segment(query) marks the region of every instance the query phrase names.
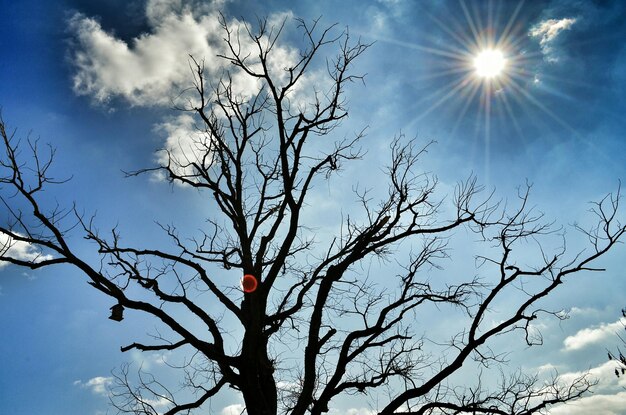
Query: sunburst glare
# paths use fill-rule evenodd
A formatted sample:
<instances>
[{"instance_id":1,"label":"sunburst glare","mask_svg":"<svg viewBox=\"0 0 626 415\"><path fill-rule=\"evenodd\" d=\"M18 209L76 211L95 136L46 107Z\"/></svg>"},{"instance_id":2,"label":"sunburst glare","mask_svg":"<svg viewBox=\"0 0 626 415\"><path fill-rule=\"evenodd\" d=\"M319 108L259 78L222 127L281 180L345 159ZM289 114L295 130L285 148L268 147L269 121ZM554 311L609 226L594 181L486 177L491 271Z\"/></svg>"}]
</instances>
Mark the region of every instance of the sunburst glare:
<instances>
[{"instance_id":1,"label":"sunburst glare","mask_svg":"<svg viewBox=\"0 0 626 415\"><path fill-rule=\"evenodd\" d=\"M488 49L480 52L474 59L474 66L476 70L476 74L480 77L485 78L492 78L501 74L505 68L506 62L503 53L499 50L492 50Z\"/></svg>"},{"instance_id":2,"label":"sunburst glare","mask_svg":"<svg viewBox=\"0 0 626 415\"><path fill-rule=\"evenodd\" d=\"M505 12L503 6L490 2L483 8L475 2L459 0L463 18L458 19L454 13L444 14L439 11L428 15L438 30L420 44L388 38L377 39L420 51L426 59L420 71L422 76L413 77L413 85L418 90L424 90L428 85L429 93L422 94L412 107L416 116L403 128L411 130L417 127L422 120L429 116L437 117L441 114L456 114L456 119L451 121L447 135L454 137L461 126L472 126L465 131L475 134L465 139L473 142L471 154L477 156L476 150L482 149L487 181L489 176L492 140L492 134L497 133L501 136L498 125L507 125L517 136L516 145L526 146L530 141L529 132L520 127L517 117L533 117L536 125L542 119L552 119L559 128L565 128L575 136L579 136L574 128L548 108L539 96L547 91L547 87L538 81L537 68L546 58L541 54L546 50L529 44L528 25L521 22L519 15L523 2ZM551 79L552 83L559 83L560 79Z\"/></svg>"}]
</instances>

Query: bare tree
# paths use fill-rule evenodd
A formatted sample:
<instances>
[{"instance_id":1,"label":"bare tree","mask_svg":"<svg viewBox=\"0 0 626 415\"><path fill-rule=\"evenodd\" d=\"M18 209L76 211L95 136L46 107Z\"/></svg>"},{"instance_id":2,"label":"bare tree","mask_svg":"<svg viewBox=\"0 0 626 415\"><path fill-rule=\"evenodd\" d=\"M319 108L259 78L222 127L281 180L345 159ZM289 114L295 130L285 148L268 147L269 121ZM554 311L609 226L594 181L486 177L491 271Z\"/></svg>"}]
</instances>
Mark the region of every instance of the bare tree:
<instances>
[{"instance_id":1,"label":"bare tree","mask_svg":"<svg viewBox=\"0 0 626 415\"><path fill-rule=\"evenodd\" d=\"M30 140L21 154L19 141L0 123L5 151L1 159L2 201L9 215L0 228L7 241L0 251L0 260L32 269L64 264L79 268L94 288L115 300L111 318L120 321L125 310L135 310L152 316L169 331L149 344L134 342L120 350L179 351L189 356L180 367L186 394L175 393L165 382L141 371L135 384L126 365L117 376L118 386L112 390L114 405L123 413L157 414L157 404L168 407L164 414L191 413L228 385L242 393L248 415L327 413L334 398L355 394L371 397L387 392L388 396L379 401L379 414L541 414L548 406L578 398L593 385L585 376L567 385L555 375L549 380L514 372L495 383L481 373L506 363L505 350L492 349L497 336L523 334L529 346L539 342L531 323L543 314L560 315L545 309L544 299L568 278L581 271L601 271L593 263L615 245L626 229L615 219L620 196L609 196L596 204L597 226L582 231L591 244L589 250L567 257L564 245L551 251L538 243L535 258L516 255L521 245L542 241L556 230L528 205L530 185L520 190L517 207L506 207L481 190L473 177L459 183L452 198L436 197L437 178L418 171L419 160L427 147L401 137L391 141L387 191L376 201L370 192L355 190L364 220L347 215L332 238L317 240L304 214L315 182L332 181L344 164L360 158L362 133L346 139L331 139L347 113L345 87L363 78L352 71L354 62L369 46L332 27L325 30L299 20L303 41L298 60L277 71L272 59L283 28L260 21L257 27L231 27L223 20L226 51L220 58L232 64L220 79L207 79L202 60L191 59L194 95L186 94L179 108L200 117L202 137L195 140L189 152L165 151L168 163L128 174L162 172L171 182L199 189L217 209L204 233L195 237L181 236L174 225L162 225L174 248L124 246L116 228L107 236L97 232L93 218L86 217L75 208L46 210L38 197L43 188L57 183L49 173L55 151L43 152ZM485 244L487 254L477 257L482 276L431 284L427 274L447 257L450 231L465 228ZM467 323L450 337L439 355L428 336L418 335L420 314L434 304L441 313L459 312ZM379 285L364 276L363 264L374 257L384 268L393 259L402 265L403 272ZM77 227L96 245L102 261L94 263L79 256L67 236ZM254 277L259 285L246 293L231 288L214 270L218 267ZM40 257L25 259L12 254L12 243L27 243L43 252ZM255 82L259 89L241 92L235 80L244 76ZM325 73L326 87L311 88L309 73ZM328 46L339 50L335 58L316 60ZM219 316L207 311L206 299L222 304ZM401 257L397 254L400 244L410 244L412 253ZM289 353L297 359L280 359L288 344L296 345ZM474 370L471 381L460 377L462 367ZM236 328L222 326L224 320L236 322ZM504 297L508 307L495 312Z\"/></svg>"},{"instance_id":2,"label":"bare tree","mask_svg":"<svg viewBox=\"0 0 626 415\"><path fill-rule=\"evenodd\" d=\"M617 365L614 372L616 377L618 377L626 375L626 357L620 348L618 348L616 353L608 352L608 356L609 360L615 361ZM623 337L618 334L618 336L622 343L626 345L626 337ZM626 318L626 307L622 311L622 317ZM624 324L624 329L626 329L626 324Z\"/></svg>"}]
</instances>

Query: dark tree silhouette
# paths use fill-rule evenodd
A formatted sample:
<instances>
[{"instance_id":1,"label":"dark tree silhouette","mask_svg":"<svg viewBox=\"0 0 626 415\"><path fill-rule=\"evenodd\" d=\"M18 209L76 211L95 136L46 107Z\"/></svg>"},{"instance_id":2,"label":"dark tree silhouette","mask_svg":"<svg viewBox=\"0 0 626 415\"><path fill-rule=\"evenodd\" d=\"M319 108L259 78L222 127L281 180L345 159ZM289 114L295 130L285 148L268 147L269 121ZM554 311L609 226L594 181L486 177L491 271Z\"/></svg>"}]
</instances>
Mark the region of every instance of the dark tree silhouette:
<instances>
[{"instance_id":1,"label":"dark tree silhouette","mask_svg":"<svg viewBox=\"0 0 626 415\"><path fill-rule=\"evenodd\" d=\"M626 375L626 356L624 355L622 350L618 348L617 353L608 351L608 356L609 360L614 360L617 364L615 370L615 376L619 377ZM626 344L626 336L624 337L618 335L622 343ZM622 311L622 316L626 319L626 307ZM626 329L626 325L625 323L624 329Z\"/></svg>"},{"instance_id":2,"label":"dark tree silhouette","mask_svg":"<svg viewBox=\"0 0 626 415\"><path fill-rule=\"evenodd\" d=\"M314 183L333 180L344 164L361 158L362 132L349 139L332 139L337 127L347 115L344 87L363 78L352 71L354 62L369 47L347 34L298 21L304 41L296 64L278 71L270 64L283 28L260 21L257 28L231 28L223 21L227 53L219 57L231 64L220 79L207 79L202 60L191 59L194 93L185 95L180 109L194 113L202 123L203 138L195 140L192 151L167 153L167 164L129 174L161 172L172 182L198 189L215 207L204 233L198 237L182 236L173 225L161 226L171 239L173 249L125 246L116 228L107 236L98 232L92 219L75 209L47 208L40 203L40 191L56 182L50 174L54 151L42 152L33 141L20 150L20 142L0 123L5 150L1 160L2 201L7 210L0 229L6 241L0 252L0 260L32 269L64 264L78 268L94 288L115 300L111 318L120 322L129 311L152 315L167 331L148 344L138 342L122 347L121 351L176 351L190 356L180 368L185 390L168 388L166 381L142 372L135 381L126 365L117 375L118 385L111 391L114 404L123 413L157 414L156 400L168 407L164 414L190 413L228 386L241 392L249 415L316 415L328 412L332 400L342 395L377 396L380 414L527 414L543 412L548 406L581 397L593 384L585 376L565 385L556 375L548 380L515 372L497 384L483 379L482 372L506 363L506 350L491 349L502 334L531 345L539 342L531 323L543 314L560 315L546 310L543 300L568 278L581 271L600 271L592 263L612 248L626 230L616 221L619 197L608 196L594 206L598 225L584 232L592 248L568 258L563 247L549 250L540 244L535 258L516 255L520 245L541 240L556 230L528 205L530 185L521 189L516 209L497 202L477 185L474 176L459 183L450 198L436 198L437 178L418 171L418 162L426 148L402 137L391 141L387 190L376 203L368 192L355 191L364 220L346 216L330 241L318 240L304 214ZM447 244L455 228L472 232L488 253L478 257L481 276L433 283L427 275L448 255ZM456 313L466 324L443 344L429 340L420 317L422 310ZM364 276L363 264L374 257L384 267L392 259L403 265L403 272L377 285ZM95 244L102 260L96 262L79 256L68 235L79 228ZM214 270L254 276L259 285L249 294L236 289ZM335 58L323 59L326 87L306 87L309 72L320 74L318 58L328 46L339 50ZM28 260L13 254L13 243L28 243L43 254ZM241 95L235 80L247 76L260 88ZM411 253L402 257L397 254L401 243L411 244ZM218 315L208 311L208 300L221 306ZM470 379L461 375L461 367L472 369ZM497 306L506 297L506 308Z\"/></svg>"}]
</instances>

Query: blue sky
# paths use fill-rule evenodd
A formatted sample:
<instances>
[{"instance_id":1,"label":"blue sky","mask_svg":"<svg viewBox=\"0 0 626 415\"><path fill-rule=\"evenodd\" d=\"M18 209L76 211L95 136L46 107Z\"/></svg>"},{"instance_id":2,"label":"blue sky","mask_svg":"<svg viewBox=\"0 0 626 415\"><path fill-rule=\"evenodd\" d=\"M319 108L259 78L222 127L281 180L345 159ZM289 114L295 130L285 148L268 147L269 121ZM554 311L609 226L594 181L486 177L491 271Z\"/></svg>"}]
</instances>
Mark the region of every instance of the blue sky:
<instances>
[{"instance_id":1,"label":"blue sky","mask_svg":"<svg viewBox=\"0 0 626 415\"><path fill-rule=\"evenodd\" d=\"M166 147L189 130L188 120L171 108L171 100L188 82L187 54L206 54L207 66L218 65L212 44L222 36L215 27L215 10L219 8L229 19L286 16L285 48L298 42L292 16L348 27L352 35L374 44L357 63L358 72L366 74L365 85L354 83L348 93L350 116L340 130L345 134L367 127L368 158L343 172L344 180L375 187L379 179L371 174L371 165L379 165L391 139L399 134L437 141L423 160L423 169L437 173L444 190L474 171L480 181L506 199L526 180L534 184L532 202L562 225L585 220L589 202L617 189L619 179L626 180L626 4L621 1L492 1L422 0L251 2L233 0L216 3L180 0L118 1L58 0L0 1L0 104L4 120L22 136L38 136L58 149L54 175L72 180L45 193L44 203L68 205L75 201L84 212L98 212L98 224L103 230L118 223L128 242L161 241L153 221L174 222L182 229L193 229L206 215L202 195L146 176L126 180L121 172L154 165L158 160L157 149ZM0 413L19 415L36 413L90 415L107 413L106 385L110 382L111 370L128 360L160 372L167 356L122 354L118 349L155 328L153 322L131 314L121 325L107 319L111 302L90 288L78 272L63 267L32 272L0 264L0 317L2 369L0 373ZM602 377L596 393L575 407L555 409L552 414L584 414L594 407L598 414L626 414L625 382L610 376L613 368L605 363L606 349L616 344L619 310L624 306L626 251L620 246L603 261L607 273L579 276L560 291L550 305L572 311L569 321L542 321L545 344L542 348L516 348L524 358L513 358L512 366L520 365L531 372L555 367L565 375L588 369ZM499 44L507 61L503 75L492 81L477 79L470 58L492 40ZM242 401L232 393L213 400L211 410L226 415L234 413ZM325 225L323 209L352 211L351 198L335 193L335 204L319 199L321 225ZM370 409L364 402L337 402L336 414L366 415ZM93 248L77 234L72 239L79 252L93 259ZM472 254L462 234L452 257ZM452 271L461 266L452 262L444 265Z\"/></svg>"}]
</instances>

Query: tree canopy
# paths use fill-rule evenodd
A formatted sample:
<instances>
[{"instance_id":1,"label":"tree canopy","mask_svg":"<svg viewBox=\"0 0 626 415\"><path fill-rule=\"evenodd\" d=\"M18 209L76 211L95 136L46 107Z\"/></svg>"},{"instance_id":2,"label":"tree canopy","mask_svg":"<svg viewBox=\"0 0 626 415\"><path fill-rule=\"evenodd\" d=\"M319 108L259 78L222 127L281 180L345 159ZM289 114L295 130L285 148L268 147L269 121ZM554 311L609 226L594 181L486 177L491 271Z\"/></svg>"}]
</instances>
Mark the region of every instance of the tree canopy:
<instances>
[{"instance_id":1,"label":"tree canopy","mask_svg":"<svg viewBox=\"0 0 626 415\"><path fill-rule=\"evenodd\" d=\"M284 27L261 20L258 24L233 27L222 18L226 53L217 57L231 64L218 79L207 76L202 57L190 57L192 87L180 95L176 107L197 117L199 130L189 143L161 152L161 165L129 172L128 176L155 174L177 185L197 189L207 200L207 218L199 218L200 235L181 235L175 225L159 225L171 240L171 248L125 246L121 229L99 232L94 216L86 215L77 207L43 206L39 194L51 185L72 186L51 176L55 151L30 140L21 142L1 121L0 128L5 150L0 161L0 196L7 213L0 224L0 260L33 269L65 264L79 269L94 288L115 301L111 319L121 321L128 310L149 314L166 330L150 344L137 342L121 347L121 351L179 351L189 356L180 368L183 390L143 372L135 379L126 365L118 374L111 401L121 413L160 414L155 402L166 403L165 415L203 410L209 400L227 386L241 392L249 415L328 413L332 400L343 395L384 395L377 410L380 415L454 413L521 414L540 413L551 405L576 399L588 391L594 382L584 376L565 384L557 375L547 379L519 372L501 376L500 383L483 382L481 372L504 366L506 350L492 349L497 337L522 334L529 346L541 343L531 323L547 315L562 316L541 302L567 279L582 271L601 271L594 262L614 247L626 229L617 219L620 195L609 195L594 205L595 227L578 229L591 245L586 252L568 253L564 244L553 249L542 245L543 238L559 237L559 229L529 205L530 185L521 186L516 203L504 203L482 188L473 176L459 182L450 197L438 197L436 176L420 171L419 162L429 145L400 135L389 142L389 162L383 169L389 185L383 192L353 187L360 214L324 213L341 219L333 235L316 235L316 224L307 222L308 201L316 184L338 180L343 167L362 158L365 130L348 137L336 137L337 128L348 115L345 87L364 78L354 65L369 46L334 27L320 29L317 22L297 21L303 39L298 55L287 59L276 50ZM486 250L476 258L482 274L431 282L429 275L450 254L448 243L455 229L471 233ZM434 305L441 314L456 310L466 324L438 345L423 329L420 314ZM363 265L373 258L384 268L397 261L402 272L386 274L384 282L368 277ZM99 261L80 256L69 236L78 232L96 245ZM220 276L217 270L249 277L241 291ZM15 244L26 244L40 253L27 258L15 255ZM538 247L531 258L516 255L532 242ZM411 246L409 254L399 256L399 246ZM464 367L473 370L473 379L462 376ZM220 304L217 314L209 305ZM506 298L506 310L499 305Z\"/></svg>"}]
</instances>

